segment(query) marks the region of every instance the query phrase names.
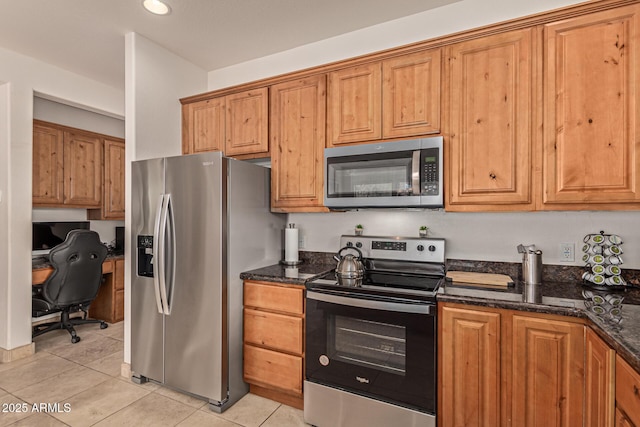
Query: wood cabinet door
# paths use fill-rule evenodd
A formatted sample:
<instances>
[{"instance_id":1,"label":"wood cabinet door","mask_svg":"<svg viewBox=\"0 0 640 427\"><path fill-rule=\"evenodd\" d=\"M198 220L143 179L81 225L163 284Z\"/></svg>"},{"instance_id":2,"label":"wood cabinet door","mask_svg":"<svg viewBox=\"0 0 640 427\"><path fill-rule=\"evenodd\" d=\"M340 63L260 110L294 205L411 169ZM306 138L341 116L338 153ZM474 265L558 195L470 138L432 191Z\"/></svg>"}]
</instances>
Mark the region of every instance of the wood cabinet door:
<instances>
[{"instance_id":1,"label":"wood cabinet door","mask_svg":"<svg viewBox=\"0 0 640 427\"><path fill-rule=\"evenodd\" d=\"M640 110L636 104L640 94L639 41L640 22L639 17L640 5L633 5L566 20L544 26L545 73L544 84L544 129L543 200L545 209L607 209L606 203L627 203L640 202L640 154L637 142Z\"/></svg>"},{"instance_id":2,"label":"wood cabinet door","mask_svg":"<svg viewBox=\"0 0 640 427\"><path fill-rule=\"evenodd\" d=\"M584 325L549 319L514 315L512 323L512 371L511 380L512 396L511 400L512 408L511 415L512 425L526 427L541 426L583 426L584 368Z\"/></svg>"},{"instance_id":3,"label":"wood cabinet door","mask_svg":"<svg viewBox=\"0 0 640 427\"><path fill-rule=\"evenodd\" d=\"M218 97L201 101L183 105L182 110L182 135L183 141L182 146L183 154L190 154L211 151L223 151L225 144L225 97Z\"/></svg>"},{"instance_id":4,"label":"wood cabinet door","mask_svg":"<svg viewBox=\"0 0 640 427\"><path fill-rule=\"evenodd\" d=\"M268 153L269 149L269 142L268 131L269 127L268 118L268 108L269 104L267 87L225 96L225 102L226 108L225 155L230 156L247 154Z\"/></svg>"},{"instance_id":5,"label":"wood cabinet door","mask_svg":"<svg viewBox=\"0 0 640 427\"><path fill-rule=\"evenodd\" d=\"M63 194L64 183L63 172L64 153L63 150L63 131L58 129L38 124L34 124L33 131L32 200L33 206L44 205L62 205L64 201Z\"/></svg>"},{"instance_id":6,"label":"wood cabinet door","mask_svg":"<svg viewBox=\"0 0 640 427\"><path fill-rule=\"evenodd\" d=\"M297 212L327 211L323 206L323 170L325 135L326 82L324 74L279 84L271 86L270 115L272 148L271 153L271 209L280 212Z\"/></svg>"},{"instance_id":7,"label":"wood cabinet door","mask_svg":"<svg viewBox=\"0 0 640 427\"><path fill-rule=\"evenodd\" d=\"M104 139L104 173L103 210L102 215L103 219L108 219L112 220L119 219L124 220L125 214L125 143L121 140L116 140Z\"/></svg>"},{"instance_id":8,"label":"wood cabinet door","mask_svg":"<svg viewBox=\"0 0 640 427\"><path fill-rule=\"evenodd\" d=\"M635 371L620 355L616 355L616 365L615 369L616 405L619 410L623 412L627 421L631 425L640 426L640 372Z\"/></svg>"},{"instance_id":9,"label":"wood cabinet door","mask_svg":"<svg viewBox=\"0 0 640 427\"><path fill-rule=\"evenodd\" d=\"M586 329L585 349L585 427L613 427L614 423L615 393L614 387L615 351L593 332L591 328Z\"/></svg>"},{"instance_id":10,"label":"wood cabinet door","mask_svg":"<svg viewBox=\"0 0 640 427\"><path fill-rule=\"evenodd\" d=\"M440 132L441 104L441 48L401 56L383 61L382 68L382 134L383 138L390 138L429 134Z\"/></svg>"},{"instance_id":11,"label":"wood cabinet door","mask_svg":"<svg viewBox=\"0 0 640 427\"><path fill-rule=\"evenodd\" d=\"M64 204L81 207L100 207L102 198L102 183L103 165L102 160L103 148L102 139L94 135L77 132L64 131Z\"/></svg>"},{"instance_id":12,"label":"wood cabinet door","mask_svg":"<svg viewBox=\"0 0 640 427\"><path fill-rule=\"evenodd\" d=\"M500 343L500 313L448 307L444 306L440 314L441 330L439 334L440 340L440 351L441 391L439 415L442 427L453 426L500 426L500 392L501 370Z\"/></svg>"},{"instance_id":13,"label":"wood cabinet door","mask_svg":"<svg viewBox=\"0 0 640 427\"><path fill-rule=\"evenodd\" d=\"M382 134L381 123L382 106L381 101L382 97L381 90L381 62L376 62L329 73L328 117L327 128L328 137L327 146L337 146L347 143L380 139Z\"/></svg>"},{"instance_id":14,"label":"wood cabinet door","mask_svg":"<svg viewBox=\"0 0 640 427\"><path fill-rule=\"evenodd\" d=\"M532 29L524 29L454 44L447 48L445 68L448 91L448 112L450 132L448 139L448 175L446 209L452 211L485 210L533 210L532 182L534 134L532 118L535 107L535 74L533 56L534 51Z\"/></svg>"}]
</instances>

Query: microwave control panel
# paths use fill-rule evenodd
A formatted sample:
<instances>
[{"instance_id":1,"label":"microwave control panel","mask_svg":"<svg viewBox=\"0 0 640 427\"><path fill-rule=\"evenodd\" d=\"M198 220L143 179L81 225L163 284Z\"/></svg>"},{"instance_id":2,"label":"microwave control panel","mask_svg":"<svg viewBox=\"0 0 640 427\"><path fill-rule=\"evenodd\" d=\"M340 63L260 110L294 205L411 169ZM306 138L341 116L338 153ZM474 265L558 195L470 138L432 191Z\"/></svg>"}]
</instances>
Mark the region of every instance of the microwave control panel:
<instances>
[{"instance_id":1,"label":"microwave control panel","mask_svg":"<svg viewBox=\"0 0 640 427\"><path fill-rule=\"evenodd\" d=\"M432 148L421 149L422 180L421 185L421 195L438 195L440 186L439 183L439 177L440 173L439 168L439 148L436 147Z\"/></svg>"}]
</instances>

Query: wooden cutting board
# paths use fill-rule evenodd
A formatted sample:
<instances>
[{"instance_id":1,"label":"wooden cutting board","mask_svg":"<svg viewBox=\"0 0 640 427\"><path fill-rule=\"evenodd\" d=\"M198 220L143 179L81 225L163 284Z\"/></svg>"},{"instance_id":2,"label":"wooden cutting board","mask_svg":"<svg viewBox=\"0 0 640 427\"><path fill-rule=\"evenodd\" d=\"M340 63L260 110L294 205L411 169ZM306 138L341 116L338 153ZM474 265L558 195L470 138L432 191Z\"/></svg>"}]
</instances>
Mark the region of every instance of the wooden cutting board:
<instances>
[{"instance_id":1,"label":"wooden cutting board","mask_svg":"<svg viewBox=\"0 0 640 427\"><path fill-rule=\"evenodd\" d=\"M454 284L472 284L477 286L500 287L507 287L513 285L513 280L509 276L501 274L454 271L447 271L447 277L451 279Z\"/></svg>"}]
</instances>

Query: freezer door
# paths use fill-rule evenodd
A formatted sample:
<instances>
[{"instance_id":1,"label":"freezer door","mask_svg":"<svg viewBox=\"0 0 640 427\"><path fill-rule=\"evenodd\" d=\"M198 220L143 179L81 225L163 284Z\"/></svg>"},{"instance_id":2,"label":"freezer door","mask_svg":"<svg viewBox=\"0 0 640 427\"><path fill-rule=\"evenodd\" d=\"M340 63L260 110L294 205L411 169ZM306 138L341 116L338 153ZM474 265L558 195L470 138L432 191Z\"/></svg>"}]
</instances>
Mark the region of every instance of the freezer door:
<instances>
[{"instance_id":1,"label":"freezer door","mask_svg":"<svg viewBox=\"0 0 640 427\"><path fill-rule=\"evenodd\" d=\"M222 156L220 152L166 158L165 193L170 199L168 216L167 253L176 255L174 261L167 255L165 288L164 292L167 296L167 309L165 317L165 384L218 402L224 400L227 394L226 345L226 294L222 268L222 184Z\"/></svg>"},{"instance_id":2,"label":"freezer door","mask_svg":"<svg viewBox=\"0 0 640 427\"><path fill-rule=\"evenodd\" d=\"M154 159L150 160L132 162L132 205L131 240L130 245L134 257L131 270L131 368L134 373L160 382L164 382L163 367L163 316L158 305L157 277L152 277L152 269L155 265L153 247L157 240L155 233L159 202L163 194L164 180L164 159ZM157 276L157 272L153 270L153 275Z\"/></svg>"}]
</instances>

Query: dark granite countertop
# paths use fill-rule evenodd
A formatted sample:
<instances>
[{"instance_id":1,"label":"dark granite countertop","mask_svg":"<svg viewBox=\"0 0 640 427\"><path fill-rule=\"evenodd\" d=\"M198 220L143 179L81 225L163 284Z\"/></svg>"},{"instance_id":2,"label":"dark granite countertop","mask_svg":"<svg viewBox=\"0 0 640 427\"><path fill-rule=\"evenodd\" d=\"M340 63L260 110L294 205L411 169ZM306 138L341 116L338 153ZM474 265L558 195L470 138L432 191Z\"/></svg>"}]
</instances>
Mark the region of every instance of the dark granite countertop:
<instances>
[{"instance_id":1,"label":"dark granite countertop","mask_svg":"<svg viewBox=\"0 0 640 427\"><path fill-rule=\"evenodd\" d=\"M330 272L335 269L336 263L329 264L321 263L308 263L304 262L296 266L287 266L280 264L273 265L241 273L240 278L244 280L258 280L290 284L305 285L306 282L312 280Z\"/></svg>"},{"instance_id":2,"label":"dark granite countertop","mask_svg":"<svg viewBox=\"0 0 640 427\"><path fill-rule=\"evenodd\" d=\"M637 370L640 371L640 288L629 288L620 292L609 292L594 290L583 286L581 282L562 282L546 281L532 288L518 281L513 287L502 289L456 285L448 283L439 290L437 298L439 302L449 302L515 310L586 318L595 332ZM599 304L593 302L594 297L606 299L623 298L622 303L614 306L607 302ZM601 314L596 314L594 306L600 305L599 311L605 311ZM611 311L617 307L621 311Z\"/></svg>"}]
</instances>

